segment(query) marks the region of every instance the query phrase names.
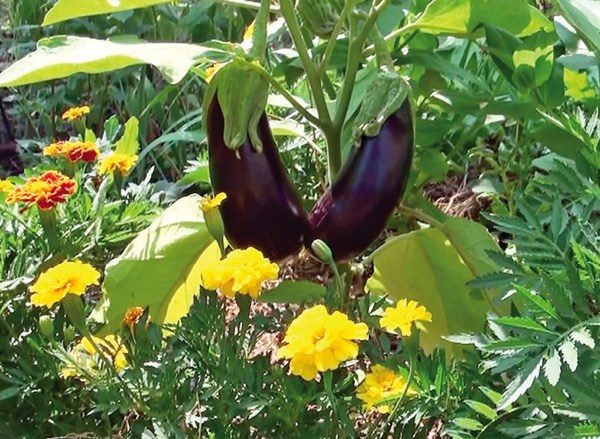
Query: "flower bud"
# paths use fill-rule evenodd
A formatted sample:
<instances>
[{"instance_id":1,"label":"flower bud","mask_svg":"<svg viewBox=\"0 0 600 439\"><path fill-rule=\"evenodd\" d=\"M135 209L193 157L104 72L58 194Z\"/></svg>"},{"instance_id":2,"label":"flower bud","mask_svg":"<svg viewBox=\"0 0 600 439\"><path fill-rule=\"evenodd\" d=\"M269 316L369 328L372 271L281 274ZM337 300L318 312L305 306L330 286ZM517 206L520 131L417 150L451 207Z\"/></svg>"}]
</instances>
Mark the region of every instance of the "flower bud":
<instances>
[{"instance_id":1,"label":"flower bud","mask_svg":"<svg viewBox=\"0 0 600 439\"><path fill-rule=\"evenodd\" d=\"M54 325L52 320L50 316L46 315L42 315L39 319L39 328L42 335L46 338L51 340L54 339Z\"/></svg>"},{"instance_id":2,"label":"flower bud","mask_svg":"<svg viewBox=\"0 0 600 439\"><path fill-rule=\"evenodd\" d=\"M333 257L331 249L329 247L323 240L317 239L312 242L311 247L316 256L324 262L328 264L333 263Z\"/></svg>"}]
</instances>

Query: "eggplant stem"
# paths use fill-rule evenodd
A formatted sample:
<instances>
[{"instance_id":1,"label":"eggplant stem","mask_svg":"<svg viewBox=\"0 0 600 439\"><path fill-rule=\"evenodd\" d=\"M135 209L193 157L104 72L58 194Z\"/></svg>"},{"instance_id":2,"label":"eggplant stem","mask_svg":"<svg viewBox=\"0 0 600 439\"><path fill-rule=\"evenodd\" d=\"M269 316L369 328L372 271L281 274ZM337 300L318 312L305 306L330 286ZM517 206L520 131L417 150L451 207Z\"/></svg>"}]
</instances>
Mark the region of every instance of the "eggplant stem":
<instances>
[{"instance_id":1,"label":"eggplant stem","mask_svg":"<svg viewBox=\"0 0 600 439\"><path fill-rule=\"evenodd\" d=\"M346 1L339 18L330 36L322 59L319 65L318 69L318 73L321 78L324 74L330 61L332 55L337 42L337 38L341 32L344 24L353 8L355 7L357 0L350 0Z\"/></svg>"}]
</instances>

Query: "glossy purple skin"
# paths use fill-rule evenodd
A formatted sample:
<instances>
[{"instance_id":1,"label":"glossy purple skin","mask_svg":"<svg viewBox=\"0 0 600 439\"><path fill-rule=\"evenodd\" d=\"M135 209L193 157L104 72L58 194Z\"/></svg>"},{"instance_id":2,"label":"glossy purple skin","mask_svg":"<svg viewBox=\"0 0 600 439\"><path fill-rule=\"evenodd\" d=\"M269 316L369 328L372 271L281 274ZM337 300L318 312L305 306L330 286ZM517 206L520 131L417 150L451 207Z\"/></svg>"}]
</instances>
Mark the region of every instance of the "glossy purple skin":
<instances>
[{"instance_id":1,"label":"glossy purple skin","mask_svg":"<svg viewBox=\"0 0 600 439\"><path fill-rule=\"evenodd\" d=\"M263 152L257 152L248 139L238 150L229 149L225 144L223 139L224 117L218 102L215 98L209 106L206 128L209 148L209 166L212 185L215 193L226 192L227 198L220 207L227 239L236 248L254 247L262 251L265 256L274 261L279 261L300 251L304 232L307 226L307 217L299 199L291 184L281 161L269 127L267 118L264 113L259 124L259 135L263 144Z\"/></svg>"},{"instance_id":2,"label":"glossy purple skin","mask_svg":"<svg viewBox=\"0 0 600 439\"><path fill-rule=\"evenodd\" d=\"M309 248L314 239L320 239L326 242L331 249L335 260L339 262L347 261L360 254L379 236L405 191L412 163L414 136L410 105L407 100L402 107L389 117L376 137L363 137L360 147L354 149L331 188L321 197L309 215L310 230L305 237L305 246Z\"/></svg>"}]
</instances>

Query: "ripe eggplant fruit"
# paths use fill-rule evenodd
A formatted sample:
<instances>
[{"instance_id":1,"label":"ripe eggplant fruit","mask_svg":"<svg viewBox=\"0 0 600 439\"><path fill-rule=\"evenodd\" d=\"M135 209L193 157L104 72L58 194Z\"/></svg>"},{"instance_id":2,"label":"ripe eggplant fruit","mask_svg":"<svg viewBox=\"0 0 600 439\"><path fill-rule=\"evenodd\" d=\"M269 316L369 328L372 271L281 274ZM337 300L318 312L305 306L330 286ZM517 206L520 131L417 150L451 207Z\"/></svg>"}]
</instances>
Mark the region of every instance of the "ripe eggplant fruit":
<instances>
[{"instance_id":1,"label":"ripe eggplant fruit","mask_svg":"<svg viewBox=\"0 0 600 439\"><path fill-rule=\"evenodd\" d=\"M414 144L414 129L409 99L406 99L400 108L389 116L375 137L362 136L360 146L352 151L336 180L316 204L309 215L310 230L305 237L305 245L308 249L315 238L325 241L332 251L334 259L339 262L347 261L363 252L379 235L385 227L387 221L405 191L411 167Z\"/></svg>"},{"instance_id":2,"label":"ripe eggplant fruit","mask_svg":"<svg viewBox=\"0 0 600 439\"><path fill-rule=\"evenodd\" d=\"M276 145L271 133L266 115L263 113L259 121L257 133L262 143L261 151L256 150L248 138L239 148L233 149L228 147L224 140L224 116L216 94L209 105L206 117L206 126L209 149L209 167L212 185L215 193L225 192L228 198L219 206L225 227L225 235L230 243L237 248L255 247L271 260L279 261L300 251L307 224L307 216L296 193L291 184L279 156Z\"/></svg>"}]
</instances>

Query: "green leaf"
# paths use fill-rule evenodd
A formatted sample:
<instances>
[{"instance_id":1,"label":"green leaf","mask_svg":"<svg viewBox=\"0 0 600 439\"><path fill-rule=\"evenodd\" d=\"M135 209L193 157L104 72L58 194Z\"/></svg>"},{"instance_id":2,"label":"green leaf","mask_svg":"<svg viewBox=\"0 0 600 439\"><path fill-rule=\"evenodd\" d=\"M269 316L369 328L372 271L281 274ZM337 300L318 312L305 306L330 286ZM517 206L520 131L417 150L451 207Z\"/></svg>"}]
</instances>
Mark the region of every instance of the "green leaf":
<instances>
[{"instance_id":1,"label":"green leaf","mask_svg":"<svg viewBox=\"0 0 600 439\"><path fill-rule=\"evenodd\" d=\"M512 55L515 71L512 78L515 85L523 91L540 86L544 83L549 80L552 73L554 60L553 45L555 38L554 33L539 32L534 35L525 39L522 45Z\"/></svg>"},{"instance_id":2,"label":"green leaf","mask_svg":"<svg viewBox=\"0 0 600 439\"><path fill-rule=\"evenodd\" d=\"M120 0L116 1L112 0L58 0L45 16L42 26L45 26L71 19L81 17L112 13L171 2L171 0Z\"/></svg>"},{"instance_id":3,"label":"green leaf","mask_svg":"<svg viewBox=\"0 0 600 439\"><path fill-rule=\"evenodd\" d=\"M179 200L167 209L131 242L120 256L109 263L106 268L103 286L104 294L103 301L94 314L94 318L105 322L102 334L113 332L119 328L124 314L131 306L149 307L152 321L159 323L175 323L188 312L194 297L199 293L200 271L204 265L219 258L219 251L207 229L199 204L200 198L197 194Z\"/></svg>"},{"instance_id":4,"label":"green leaf","mask_svg":"<svg viewBox=\"0 0 600 439\"><path fill-rule=\"evenodd\" d=\"M466 430L479 431L483 429L483 425L478 421L474 419L468 418L456 418L452 420L456 425Z\"/></svg>"},{"instance_id":5,"label":"green leaf","mask_svg":"<svg viewBox=\"0 0 600 439\"><path fill-rule=\"evenodd\" d=\"M483 25L488 25L500 27L518 36L530 35L542 29L549 31L553 30L553 25L547 18L525 0L433 0L418 19L410 25L426 33L437 35L452 35L462 37L474 37L477 29Z\"/></svg>"},{"instance_id":6,"label":"green leaf","mask_svg":"<svg viewBox=\"0 0 600 439\"><path fill-rule=\"evenodd\" d=\"M507 408L526 392L533 384L539 375L542 364L542 360L539 358L535 358L527 363L519 372L515 378L510 382L502 396L502 397L498 404L498 410L502 410Z\"/></svg>"},{"instance_id":7,"label":"green leaf","mask_svg":"<svg viewBox=\"0 0 600 439\"><path fill-rule=\"evenodd\" d=\"M465 348L443 341L442 337L459 333L480 332L484 326L487 312L492 308L493 297L472 293L466 284L477 276L493 271L498 271L499 267L487 257L486 250L498 250L496 243L483 226L466 220L453 218L446 221L443 226L443 231L433 228L421 230L391 239L373 253L374 273L367 283L367 289L376 294L387 294L396 301L405 298L419 301L433 314L432 323L425 323L426 332L421 332L421 345L428 353L435 347L443 344L454 354Z\"/></svg>"},{"instance_id":8,"label":"green leaf","mask_svg":"<svg viewBox=\"0 0 600 439\"><path fill-rule=\"evenodd\" d=\"M492 320L496 323L513 328L523 329L528 330L552 334L556 334L544 326L529 318L525 317L500 317Z\"/></svg>"},{"instance_id":9,"label":"green leaf","mask_svg":"<svg viewBox=\"0 0 600 439\"><path fill-rule=\"evenodd\" d=\"M555 387L560 378L561 372L561 360L557 350L553 349L544 365L544 374L548 380L551 386Z\"/></svg>"},{"instance_id":10,"label":"green leaf","mask_svg":"<svg viewBox=\"0 0 600 439\"><path fill-rule=\"evenodd\" d=\"M55 36L40 40L36 51L19 60L0 73L0 87L18 86L67 77L76 73L88 73L92 74L108 72L139 64L149 64L158 68L166 80L171 83L178 83L194 65L205 59L224 60L228 58L227 52L192 44L172 43L149 43L133 38L125 38L105 40L73 36Z\"/></svg>"},{"instance_id":11,"label":"green leaf","mask_svg":"<svg viewBox=\"0 0 600 439\"><path fill-rule=\"evenodd\" d=\"M307 281L283 281L276 287L270 290L265 291L259 296L259 301L265 303L290 303L299 304L313 302L317 301L323 298L326 292L326 288L322 285Z\"/></svg>"},{"instance_id":12,"label":"green leaf","mask_svg":"<svg viewBox=\"0 0 600 439\"><path fill-rule=\"evenodd\" d=\"M578 353L576 345L570 340L565 340L558 348L562 356L563 360L569 367L572 372L575 372L578 366Z\"/></svg>"},{"instance_id":13,"label":"green leaf","mask_svg":"<svg viewBox=\"0 0 600 439\"><path fill-rule=\"evenodd\" d=\"M515 338L510 339L497 341L486 344L482 348L483 351L494 352L501 352L509 350L523 349L528 348L533 348L545 346L541 344L531 340Z\"/></svg>"},{"instance_id":14,"label":"green leaf","mask_svg":"<svg viewBox=\"0 0 600 439\"><path fill-rule=\"evenodd\" d=\"M137 155L139 148L138 134L139 136L139 120L135 117L131 117L125 124L124 135L116 142L115 151L117 153L121 153L129 155Z\"/></svg>"},{"instance_id":15,"label":"green leaf","mask_svg":"<svg viewBox=\"0 0 600 439\"><path fill-rule=\"evenodd\" d=\"M544 312L549 316L557 320L561 320L556 310L552 304L539 295L533 293L524 287L518 285L514 288L516 288L520 295Z\"/></svg>"},{"instance_id":16,"label":"green leaf","mask_svg":"<svg viewBox=\"0 0 600 439\"><path fill-rule=\"evenodd\" d=\"M493 421L497 416L496 410L484 403L478 401L472 400L466 400L464 403L476 412Z\"/></svg>"},{"instance_id":17,"label":"green leaf","mask_svg":"<svg viewBox=\"0 0 600 439\"><path fill-rule=\"evenodd\" d=\"M558 0L558 4L563 11L566 19L592 44L595 46L596 50L600 50L600 8L597 0Z\"/></svg>"}]
</instances>

